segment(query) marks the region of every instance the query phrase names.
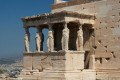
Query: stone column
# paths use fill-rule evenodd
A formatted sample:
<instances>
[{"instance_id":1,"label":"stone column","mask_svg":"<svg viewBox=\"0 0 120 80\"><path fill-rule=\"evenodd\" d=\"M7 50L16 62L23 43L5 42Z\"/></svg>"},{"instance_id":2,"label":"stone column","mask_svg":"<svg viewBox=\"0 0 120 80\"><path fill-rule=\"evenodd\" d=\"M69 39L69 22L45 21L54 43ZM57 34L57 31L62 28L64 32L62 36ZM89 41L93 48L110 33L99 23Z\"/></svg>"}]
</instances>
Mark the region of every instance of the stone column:
<instances>
[{"instance_id":1,"label":"stone column","mask_svg":"<svg viewBox=\"0 0 120 80\"><path fill-rule=\"evenodd\" d=\"M39 53L41 51L41 47L42 39L42 29L41 28L37 28L37 31L35 39L36 39L36 49Z\"/></svg>"},{"instance_id":2,"label":"stone column","mask_svg":"<svg viewBox=\"0 0 120 80\"><path fill-rule=\"evenodd\" d=\"M67 23L69 22L65 22L63 23L64 27L64 28L62 32L62 42L61 40L62 46L62 50L66 50L65 51L69 49L68 45L69 41L69 29L67 27Z\"/></svg>"},{"instance_id":3,"label":"stone column","mask_svg":"<svg viewBox=\"0 0 120 80\"><path fill-rule=\"evenodd\" d=\"M79 29L77 32L77 36L76 45L77 51L84 51L83 48L83 32L82 28L83 24L80 25L81 24L77 24L79 25Z\"/></svg>"},{"instance_id":4,"label":"stone column","mask_svg":"<svg viewBox=\"0 0 120 80\"><path fill-rule=\"evenodd\" d=\"M30 37L29 28L25 28L25 32L26 31L24 39L25 43L25 50L26 52L30 52L29 48L30 46L29 42L30 44Z\"/></svg>"},{"instance_id":5,"label":"stone column","mask_svg":"<svg viewBox=\"0 0 120 80\"><path fill-rule=\"evenodd\" d=\"M48 51L54 51L54 37L53 36L54 32L52 28L52 24L48 24L49 28L48 35L47 45Z\"/></svg>"}]
</instances>

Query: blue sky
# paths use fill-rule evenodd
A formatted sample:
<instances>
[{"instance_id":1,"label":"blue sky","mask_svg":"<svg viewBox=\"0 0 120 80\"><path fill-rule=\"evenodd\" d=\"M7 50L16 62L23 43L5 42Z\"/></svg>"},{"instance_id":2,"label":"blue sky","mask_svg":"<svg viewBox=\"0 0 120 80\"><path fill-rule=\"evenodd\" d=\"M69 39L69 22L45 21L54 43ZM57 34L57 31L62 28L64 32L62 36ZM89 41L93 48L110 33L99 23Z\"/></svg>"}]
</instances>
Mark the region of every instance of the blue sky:
<instances>
[{"instance_id":1,"label":"blue sky","mask_svg":"<svg viewBox=\"0 0 120 80\"><path fill-rule=\"evenodd\" d=\"M43 13L47 13L51 12L51 10L50 5L54 3L54 0L0 0L0 58L6 57L10 57L21 56L25 49L24 48L24 35L25 33L22 22L20 18L23 17L29 16L36 15ZM36 29L30 29L31 37L32 38L31 41L31 48L30 46L31 51L34 51L35 49L35 43L34 36L35 38ZM45 32L44 30L44 34L47 34L46 30Z\"/></svg>"}]
</instances>

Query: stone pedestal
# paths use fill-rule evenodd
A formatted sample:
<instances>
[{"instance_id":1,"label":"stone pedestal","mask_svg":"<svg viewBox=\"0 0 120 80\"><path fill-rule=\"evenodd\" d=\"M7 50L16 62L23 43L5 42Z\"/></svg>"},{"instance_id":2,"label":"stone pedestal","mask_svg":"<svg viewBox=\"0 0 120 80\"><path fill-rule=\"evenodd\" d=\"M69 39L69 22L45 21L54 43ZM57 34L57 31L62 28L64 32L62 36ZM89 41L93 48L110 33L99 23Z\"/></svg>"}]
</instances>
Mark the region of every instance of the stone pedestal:
<instances>
[{"instance_id":1,"label":"stone pedestal","mask_svg":"<svg viewBox=\"0 0 120 80\"><path fill-rule=\"evenodd\" d=\"M84 53L86 52L82 51L57 51L59 52L53 51L55 52L40 52L28 53L24 53L24 70L40 70L42 68L44 70L65 70L63 71L70 70L80 70L84 69Z\"/></svg>"},{"instance_id":2,"label":"stone pedestal","mask_svg":"<svg viewBox=\"0 0 120 80\"><path fill-rule=\"evenodd\" d=\"M24 53L24 69L22 71L20 76L18 77L25 79L30 79L37 80L35 79L44 80L85 80L87 79L86 78L90 80L91 78L91 80L95 80L95 71L91 70L93 71L87 71L89 70L85 71L84 68L84 53L86 52L82 51L57 51L59 52L53 51L55 52L40 52L28 53ZM83 79L84 77L85 79ZM88 76L90 77L87 77Z\"/></svg>"}]
</instances>

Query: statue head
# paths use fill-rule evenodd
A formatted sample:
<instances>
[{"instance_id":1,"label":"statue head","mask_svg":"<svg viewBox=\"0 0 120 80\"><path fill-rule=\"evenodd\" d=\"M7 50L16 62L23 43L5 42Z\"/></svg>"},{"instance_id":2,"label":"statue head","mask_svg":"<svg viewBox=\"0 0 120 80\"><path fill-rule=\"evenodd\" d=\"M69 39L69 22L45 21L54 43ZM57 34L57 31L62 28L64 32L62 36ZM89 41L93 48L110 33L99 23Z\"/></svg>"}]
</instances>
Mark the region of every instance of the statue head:
<instances>
[{"instance_id":1,"label":"statue head","mask_svg":"<svg viewBox=\"0 0 120 80\"><path fill-rule=\"evenodd\" d=\"M28 37L28 34L25 34L25 37Z\"/></svg>"},{"instance_id":2,"label":"statue head","mask_svg":"<svg viewBox=\"0 0 120 80\"><path fill-rule=\"evenodd\" d=\"M64 25L64 29L67 29L67 24L69 23L65 21L63 24Z\"/></svg>"},{"instance_id":3,"label":"statue head","mask_svg":"<svg viewBox=\"0 0 120 80\"><path fill-rule=\"evenodd\" d=\"M36 35L37 38L39 36L39 32L37 32Z\"/></svg>"},{"instance_id":4,"label":"statue head","mask_svg":"<svg viewBox=\"0 0 120 80\"><path fill-rule=\"evenodd\" d=\"M79 30L83 29L82 28L82 24L80 27L79 25Z\"/></svg>"},{"instance_id":5,"label":"statue head","mask_svg":"<svg viewBox=\"0 0 120 80\"><path fill-rule=\"evenodd\" d=\"M48 37L53 37L53 32L51 31L48 32Z\"/></svg>"},{"instance_id":6,"label":"statue head","mask_svg":"<svg viewBox=\"0 0 120 80\"><path fill-rule=\"evenodd\" d=\"M25 35L24 39L27 40L29 40L28 34L25 34Z\"/></svg>"},{"instance_id":7,"label":"statue head","mask_svg":"<svg viewBox=\"0 0 120 80\"><path fill-rule=\"evenodd\" d=\"M28 27L26 28L25 29L26 34L31 34L29 32L29 28Z\"/></svg>"},{"instance_id":8,"label":"statue head","mask_svg":"<svg viewBox=\"0 0 120 80\"><path fill-rule=\"evenodd\" d=\"M30 40L30 34L26 33L24 39L31 41Z\"/></svg>"},{"instance_id":9,"label":"statue head","mask_svg":"<svg viewBox=\"0 0 120 80\"><path fill-rule=\"evenodd\" d=\"M82 36L83 34L82 28L81 30L80 28L77 32L78 36Z\"/></svg>"}]
</instances>

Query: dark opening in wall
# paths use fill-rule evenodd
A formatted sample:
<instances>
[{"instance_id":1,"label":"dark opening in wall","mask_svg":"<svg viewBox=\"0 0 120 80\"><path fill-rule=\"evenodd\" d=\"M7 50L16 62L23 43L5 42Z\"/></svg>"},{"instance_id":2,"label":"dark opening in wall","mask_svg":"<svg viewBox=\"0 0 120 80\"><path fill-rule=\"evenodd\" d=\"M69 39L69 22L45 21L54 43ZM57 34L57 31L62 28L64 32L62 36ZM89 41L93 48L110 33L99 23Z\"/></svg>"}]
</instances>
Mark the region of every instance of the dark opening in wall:
<instances>
[{"instance_id":1,"label":"dark opening in wall","mask_svg":"<svg viewBox=\"0 0 120 80\"><path fill-rule=\"evenodd\" d=\"M90 56L89 51L86 51L85 54L84 59L85 57L84 63L85 61L84 65L85 64L84 68L85 66L85 69L89 69L89 62L88 57Z\"/></svg>"},{"instance_id":2,"label":"dark opening in wall","mask_svg":"<svg viewBox=\"0 0 120 80\"><path fill-rule=\"evenodd\" d=\"M95 49L97 49L97 46L92 47Z\"/></svg>"},{"instance_id":3,"label":"dark opening in wall","mask_svg":"<svg viewBox=\"0 0 120 80\"><path fill-rule=\"evenodd\" d=\"M107 48L107 46L103 46L106 48Z\"/></svg>"},{"instance_id":4,"label":"dark opening in wall","mask_svg":"<svg viewBox=\"0 0 120 80\"><path fill-rule=\"evenodd\" d=\"M104 51L109 52L107 50Z\"/></svg>"},{"instance_id":5,"label":"dark opening in wall","mask_svg":"<svg viewBox=\"0 0 120 80\"><path fill-rule=\"evenodd\" d=\"M100 64L102 64L102 58L95 58L95 61L99 63Z\"/></svg>"},{"instance_id":6,"label":"dark opening in wall","mask_svg":"<svg viewBox=\"0 0 120 80\"><path fill-rule=\"evenodd\" d=\"M95 37L94 33L94 29L89 29L89 36L91 36Z\"/></svg>"},{"instance_id":7,"label":"dark opening in wall","mask_svg":"<svg viewBox=\"0 0 120 80\"><path fill-rule=\"evenodd\" d=\"M102 64L102 58L100 58L100 64Z\"/></svg>"},{"instance_id":8,"label":"dark opening in wall","mask_svg":"<svg viewBox=\"0 0 120 80\"><path fill-rule=\"evenodd\" d=\"M61 44L62 38L62 32L63 28L64 28L62 23L57 23L53 25L54 37L54 47L55 51L63 50L62 49L62 42Z\"/></svg>"},{"instance_id":9,"label":"dark opening in wall","mask_svg":"<svg viewBox=\"0 0 120 80\"><path fill-rule=\"evenodd\" d=\"M109 62L110 58L105 58L107 62L108 60Z\"/></svg>"},{"instance_id":10,"label":"dark opening in wall","mask_svg":"<svg viewBox=\"0 0 120 80\"><path fill-rule=\"evenodd\" d=\"M116 57L113 51L111 53L113 57L113 58L117 58Z\"/></svg>"},{"instance_id":11,"label":"dark opening in wall","mask_svg":"<svg viewBox=\"0 0 120 80\"><path fill-rule=\"evenodd\" d=\"M101 40L98 40L98 43L101 44Z\"/></svg>"},{"instance_id":12,"label":"dark opening in wall","mask_svg":"<svg viewBox=\"0 0 120 80\"><path fill-rule=\"evenodd\" d=\"M73 22L69 22L71 23L68 23L69 33L69 50L77 50L76 45L77 36L77 32L79 29L79 28L78 24L77 24Z\"/></svg>"}]
</instances>

